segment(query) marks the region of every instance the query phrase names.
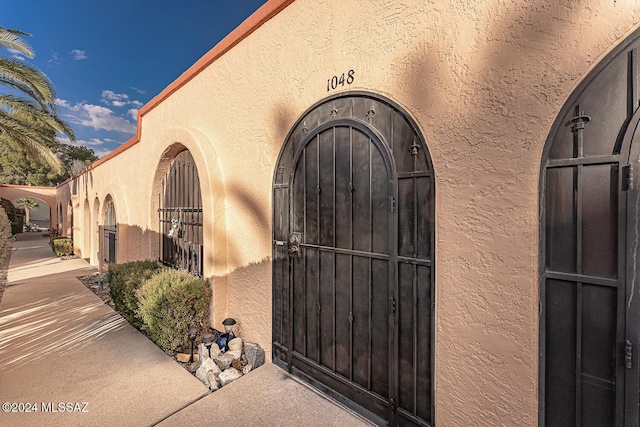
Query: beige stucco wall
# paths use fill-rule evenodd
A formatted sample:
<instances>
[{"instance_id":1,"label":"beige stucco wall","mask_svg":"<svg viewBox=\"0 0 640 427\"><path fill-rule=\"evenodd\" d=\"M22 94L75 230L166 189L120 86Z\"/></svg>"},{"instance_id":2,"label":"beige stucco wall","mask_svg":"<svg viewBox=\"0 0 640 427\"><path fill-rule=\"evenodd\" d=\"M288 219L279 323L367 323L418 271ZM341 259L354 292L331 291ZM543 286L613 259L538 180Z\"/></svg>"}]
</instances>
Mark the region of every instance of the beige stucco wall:
<instances>
[{"instance_id":1,"label":"beige stucco wall","mask_svg":"<svg viewBox=\"0 0 640 427\"><path fill-rule=\"evenodd\" d=\"M201 177L205 220L205 276L213 281L215 326L227 315L237 318L241 335L271 351L271 188L273 171L281 145L294 122L307 108L328 95L327 78L355 69L355 82L338 90L365 90L381 94L400 104L417 122L426 139L433 161L436 177L436 333L435 363L436 417L438 426L532 426L537 424L538 295L538 177L543 145L553 121L570 93L597 61L640 23L640 4L634 1L593 0L551 1L297 0L142 117L141 142L57 190L64 207L73 194L75 235L85 232L83 207L113 196L120 225L118 260L123 261L157 256L157 184L179 142L193 153ZM89 251L78 237L75 244L82 253Z\"/></svg>"}]
</instances>

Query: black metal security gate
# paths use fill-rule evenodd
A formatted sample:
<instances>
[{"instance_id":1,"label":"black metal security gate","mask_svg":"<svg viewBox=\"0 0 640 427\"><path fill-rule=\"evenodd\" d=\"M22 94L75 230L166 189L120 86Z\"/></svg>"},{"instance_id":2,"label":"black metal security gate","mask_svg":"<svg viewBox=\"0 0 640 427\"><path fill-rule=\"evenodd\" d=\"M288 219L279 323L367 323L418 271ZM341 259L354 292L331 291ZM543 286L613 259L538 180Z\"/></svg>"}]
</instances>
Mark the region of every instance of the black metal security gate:
<instances>
[{"instance_id":1,"label":"black metal security gate","mask_svg":"<svg viewBox=\"0 0 640 427\"><path fill-rule=\"evenodd\" d=\"M112 200L108 200L105 207L105 219L103 229L103 251L104 261L107 263L116 263L117 243L117 221L114 203Z\"/></svg>"},{"instance_id":2,"label":"black metal security gate","mask_svg":"<svg viewBox=\"0 0 640 427\"><path fill-rule=\"evenodd\" d=\"M274 180L274 267L273 272L274 360L291 371L337 396L379 422L387 421L392 425L429 425L433 419L432 390L432 330L434 273L433 262L434 230L434 179L429 154L414 122L397 106L377 96L365 93L350 93L329 98L311 109L299 120L289 135L282 150Z\"/></svg>"},{"instance_id":3,"label":"black metal security gate","mask_svg":"<svg viewBox=\"0 0 640 427\"><path fill-rule=\"evenodd\" d=\"M172 163L168 172L162 182L163 191L159 196L159 228L160 232L159 245L159 261L163 264L174 268L183 269L198 275L202 276L203 272L202 260L203 256L203 212L199 176L193 157L187 149L178 154Z\"/></svg>"},{"instance_id":4,"label":"black metal security gate","mask_svg":"<svg viewBox=\"0 0 640 427\"><path fill-rule=\"evenodd\" d=\"M547 143L541 177L541 262L540 295L541 307L540 330L540 426L637 426L639 409L638 340L640 296L638 243L639 239L640 193L637 189L640 146L638 127L640 120L638 81L638 33L631 42L619 47L578 88L557 120Z\"/></svg>"}]
</instances>

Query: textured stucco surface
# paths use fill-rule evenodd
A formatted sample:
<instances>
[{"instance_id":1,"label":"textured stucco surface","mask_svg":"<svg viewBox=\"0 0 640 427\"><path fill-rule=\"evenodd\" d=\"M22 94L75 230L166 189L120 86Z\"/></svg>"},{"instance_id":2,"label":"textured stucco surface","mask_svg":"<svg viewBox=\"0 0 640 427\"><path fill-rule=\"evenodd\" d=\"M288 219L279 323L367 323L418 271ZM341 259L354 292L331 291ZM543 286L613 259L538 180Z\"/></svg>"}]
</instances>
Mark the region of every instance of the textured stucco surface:
<instances>
[{"instance_id":1,"label":"textured stucco surface","mask_svg":"<svg viewBox=\"0 0 640 427\"><path fill-rule=\"evenodd\" d=\"M73 205L75 236L88 232L86 206L93 210L96 197L102 205L109 194L114 200L120 226L118 259L123 261L157 256L157 193L159 179L180 146L192 152L201 177L205 222L205 276L211 279L214 292L212 319L217 326L226 315L237 318L242 337L259 343L270 353L271 309L271 184L278 153L290 127L307 108L327 96L327 78L355 69L355 83L337 90L365 90L381 94L400 104L417 122L431 151L436 179L436 291L435 392L437 425L444 426L537 426L538 292L538 188L540 161L547 133L566 99L593 66L640 23L640 4L629 0L521 1L297 0L143 116L140 142L57 190L62 206ZM90 253L91 239L75 238L78 252Z\"/></svg>"}]
</instances>

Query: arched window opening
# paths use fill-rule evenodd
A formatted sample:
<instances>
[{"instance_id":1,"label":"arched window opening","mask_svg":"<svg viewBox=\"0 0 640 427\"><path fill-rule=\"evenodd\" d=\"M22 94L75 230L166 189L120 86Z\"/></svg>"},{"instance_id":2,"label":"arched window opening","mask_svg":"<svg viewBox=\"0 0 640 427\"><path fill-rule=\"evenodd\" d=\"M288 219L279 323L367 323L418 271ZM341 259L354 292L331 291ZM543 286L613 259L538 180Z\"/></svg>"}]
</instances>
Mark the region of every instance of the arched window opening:
<instances>
[{"instance_id":1,"label":"arched window opening","mask_svg":"<svg viewBox=\"0 0 640 427\"><path fill-rule=\"evenodd\" d=\"M162 190L159 203L159 228L160 232L159 245L159 261L164 265L179 269L184 269L195 274L202 276L203 272L203 214L199 175L193 157L187 149L177 155L162 182Z\"/></svg>"}]
</instances>

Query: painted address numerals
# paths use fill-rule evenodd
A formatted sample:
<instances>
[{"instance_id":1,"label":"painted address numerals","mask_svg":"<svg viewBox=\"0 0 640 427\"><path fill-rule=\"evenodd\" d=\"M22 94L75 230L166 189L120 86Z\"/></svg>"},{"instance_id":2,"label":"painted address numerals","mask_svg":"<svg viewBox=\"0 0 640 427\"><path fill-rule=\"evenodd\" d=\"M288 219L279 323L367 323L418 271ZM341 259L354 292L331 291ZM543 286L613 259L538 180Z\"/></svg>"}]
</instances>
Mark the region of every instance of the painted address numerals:
<instances>
[{"instance_id":1,"label":"painted address numerals","mask_svg":"<svg viewBox=\"0 0 640 427\"><path fill-rule=\"evenodd\" d=\"M335 90L340 86L344 87L346 83L348 85L353 83L355 79L355 71L352 69L345 73L343 73L339 76L336 75L331 78L327 80L327 91Z\"/></svg>"}]
</instances>

